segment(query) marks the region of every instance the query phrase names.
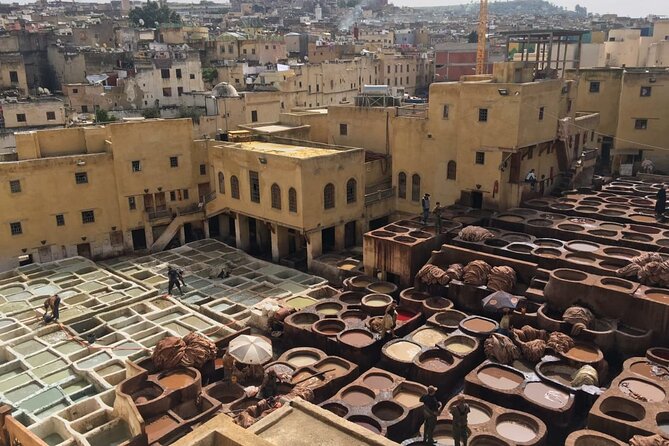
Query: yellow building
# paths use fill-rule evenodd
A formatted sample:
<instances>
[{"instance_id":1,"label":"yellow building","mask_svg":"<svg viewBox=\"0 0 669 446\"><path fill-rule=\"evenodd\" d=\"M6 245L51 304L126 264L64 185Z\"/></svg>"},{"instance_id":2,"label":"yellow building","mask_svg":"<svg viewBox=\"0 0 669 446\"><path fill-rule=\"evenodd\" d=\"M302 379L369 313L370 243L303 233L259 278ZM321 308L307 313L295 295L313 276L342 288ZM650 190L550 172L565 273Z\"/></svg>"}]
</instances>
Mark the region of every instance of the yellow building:
<instances>
[{"instance_id":1,"label":"yellow building","mask_svg":"<svg viewBox=\"0 0 669 446\"><path fill-rule=\"evenodd\" d=\"M4 53L0 54L0 89L18 90L22 96L28 94L28 87L25 66L23 56L17 52L15 53Z\"/></svg>"},{"instance_id":2,"label":"yellow building","mask_svg":"<svg viewBox=\"0 0 669 446\"><path fill-rule=\"evenodd\" d=\"M0 234L0 270L16 266L20 260L49 261L77 254L95 258L112 256L135 249L150 249L164 232L165 246L177 232L182 241L202 226L202 214L198 215L198 204L209 191L209 179L204 144L193 142L191 120L184 119L167 121L159 120L121 123L94 127L33 131L16 134L16 156L14 160L0 162L0 177L5 179L0 187L0 206L9 212L3 213Z\"/></svg>"},{"instance_id":3,"label":"yellow building","mask_svg":"<svg viewBox=\"0 0 669 446\"><path fill-rule=\"evenodd\" d=\"M600 142L602 163L605 168L611 165L613 171L618 172L621 164L632 164L636 170L644 159L652 159L656 170L669 172L669 162L665 154L669 137L669 116L666 104L669 99L669 94L665 87L669 82L669 72L664 68L593 68L567 72L567 76L578 80L578 93L575 104L575 109L580 112L595 112L600 114L600 122L597 128L598 138Z\"/></svg>"},{"instance_id":4,"label":"yellow building","mask_svg":"<svg viewBox=\"0 0 669 446\"><path fill-rule=\"evenodd\" d=\"M56 126L64 126L66 122L65 110L63 101L54 97L39 97L29 100L22 100L15 102L7 102L2 105L2 117L5 129L20 129Z\"/></svg>"},{"instance_id":5,"label":"yellow building","mask_svg":"<svg viewBox=\"0 0 669 446\"><path fill-rule=\"evenodd\" d=\"M363 149L324 148L281 144L258 141L221 143L210 141L208 149L212 180L217 185L215 198L205 204L208 219L224 213L223 226L233 216L235 228L226 228L221 232L235 233L237 247L255 253L270 253L275 261L290 255L297 256L305 252L308 262L325 252L353 246L361 240L362 227L359 221L364 215L365 155Z\"/></svg>"}]
</instances>

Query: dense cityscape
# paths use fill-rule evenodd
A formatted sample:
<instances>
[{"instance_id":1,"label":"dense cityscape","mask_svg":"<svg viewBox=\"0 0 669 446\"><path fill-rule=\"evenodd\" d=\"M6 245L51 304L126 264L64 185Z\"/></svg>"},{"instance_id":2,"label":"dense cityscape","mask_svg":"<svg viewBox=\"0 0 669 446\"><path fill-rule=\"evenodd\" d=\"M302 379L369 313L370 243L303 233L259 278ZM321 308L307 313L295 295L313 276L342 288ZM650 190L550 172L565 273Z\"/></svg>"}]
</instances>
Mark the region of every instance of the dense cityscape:
<instances>
[{"instance_id":1,"label":"dense cityscape","mask_svg":"<svg viewBox=\"0 0 669 446\"><path fill-rule=\"evenodd\" d=\"M0 446L391 446L669 446L669 226L665 204L669 172L669 10L639 18L604 12L587 0L570 9L544 0L473 1L459 5L397 6L385 0L277 0L184 3L124 0L96 3L39 0L34 3L0 3L0 323Z\"/></svg>"}]
</instances>

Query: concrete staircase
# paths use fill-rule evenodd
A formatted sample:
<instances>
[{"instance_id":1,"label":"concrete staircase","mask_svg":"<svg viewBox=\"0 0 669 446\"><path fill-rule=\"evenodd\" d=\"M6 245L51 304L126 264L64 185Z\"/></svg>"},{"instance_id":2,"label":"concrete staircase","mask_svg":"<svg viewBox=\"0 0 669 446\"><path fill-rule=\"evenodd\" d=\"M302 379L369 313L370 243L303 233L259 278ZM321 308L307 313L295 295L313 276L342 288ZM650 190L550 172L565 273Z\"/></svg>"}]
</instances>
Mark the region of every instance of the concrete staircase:
<instances>
[{"instance_id":1,"label":"concrete staircase","mask_svg":"<svg viewBox=\"0 0 669 446\"><path fill-rule=\"evenodd\" d=\"M179 215L175 217L165 229L163 233L156 239L150 248L150 253L155 253L163 250L178 233L180 229L185 222L185 216Z\"/></svg>"}]
</instances>

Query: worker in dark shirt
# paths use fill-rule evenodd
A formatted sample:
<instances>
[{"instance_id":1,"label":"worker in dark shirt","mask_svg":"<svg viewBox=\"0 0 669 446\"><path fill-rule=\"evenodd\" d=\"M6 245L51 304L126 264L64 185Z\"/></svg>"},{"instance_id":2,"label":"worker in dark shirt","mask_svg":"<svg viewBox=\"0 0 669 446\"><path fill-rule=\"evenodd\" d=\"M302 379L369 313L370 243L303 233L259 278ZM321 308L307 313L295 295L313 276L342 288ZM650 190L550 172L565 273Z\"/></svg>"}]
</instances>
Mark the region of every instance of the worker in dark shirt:
<instances>
[{"instance_id":1,"label":"worker in dark shirt","mask_svg":"<svg viewBox=\"0 0 669 446\"><path fill-rule=\"evenodd\" d=\"M456 402L450 407L449 411L452 416L453 422L453 428L454 446L467 446L467 442L469 434L468 425L468 415L470 411L470 407L465 401L464 395L460 394L457 398Z\"/></svg>"},{"instance_id":2,"label":"worker in dark shirt","mask_svg":"<svg viewBox=\"0 0 669 446\"><path fill-rule=\"evenodd\" d=\"M442 405L436 397L436 387L429 385L427 394L421 396L420 401L423 405L424 418L423 435L423 443L428 445L436 443L433 438L433 434L436 426L437 417Z\"/></svg>"},{"instance_id":3,"label":"worker in dark shirt","mask_svg":"<svg viewBox=\"0 0 669 446\"><path fill-rule=\"evenodd\" d=\"M59 308L61 300L58 294L54 294L45 300L44 305L45 312L43 318L44 322L47 323L51 321L55 321L59 319ZM52 313L49 316L49 310Z\"/></svg>"},{"instance_id":4,"label":"worker in dark shirt","mask_svg":"<svg viewBox=\"0 0 669 446\"><path fill-rule=\"evenodd\" d=\"M185 282L182 274L179 270L174 268L170 265L168 265L168 269L167 273L168 277L168 294L172 295L171 294L175 284L181 295L184 295L182 290L181 285L185 286Z\"/></svg>"}]
</instances>

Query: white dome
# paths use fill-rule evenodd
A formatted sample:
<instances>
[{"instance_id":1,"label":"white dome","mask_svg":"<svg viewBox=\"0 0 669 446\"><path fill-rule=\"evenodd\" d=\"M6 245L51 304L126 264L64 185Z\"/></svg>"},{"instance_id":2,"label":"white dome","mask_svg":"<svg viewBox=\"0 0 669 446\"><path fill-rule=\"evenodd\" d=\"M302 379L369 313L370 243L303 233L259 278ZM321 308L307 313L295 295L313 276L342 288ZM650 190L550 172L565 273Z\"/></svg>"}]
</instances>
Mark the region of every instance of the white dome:
<instances>
[{"instance_id":1,"label":"white dome","mask_svg":"<svg viewBox=\"0 0 669 446\"><path fill-rule=\"evenodd\" d=\"M238 93L234 86L231 85L226 82L221 82L214 87L212 91L213 95L217 97L239 97Z\"/></svg>"}]
</instances>

